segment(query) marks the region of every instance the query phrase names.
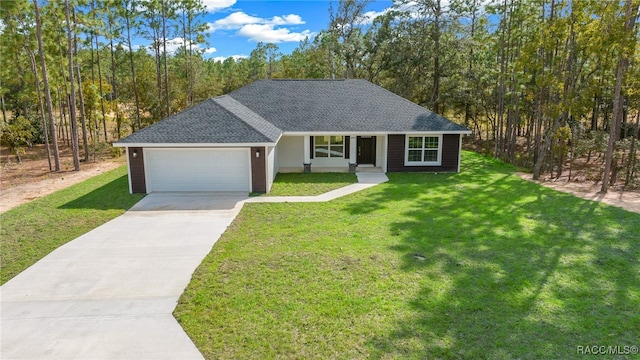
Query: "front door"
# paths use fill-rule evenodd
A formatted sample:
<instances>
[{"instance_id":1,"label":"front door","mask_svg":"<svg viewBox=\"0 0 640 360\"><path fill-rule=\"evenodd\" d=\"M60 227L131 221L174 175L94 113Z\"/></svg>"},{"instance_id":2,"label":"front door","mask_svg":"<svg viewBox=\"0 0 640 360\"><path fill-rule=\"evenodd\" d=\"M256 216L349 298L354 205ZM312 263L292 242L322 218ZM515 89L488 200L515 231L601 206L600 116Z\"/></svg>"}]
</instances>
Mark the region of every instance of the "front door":
<instances>
[{"instance_id":1,"label":"front door","mask_svg":"<svg viewBox=\"0 0 640 360\"><path fill-rule=\"evenodd\" d=\"M375 137L357 137L357 164L371 164L375 166Z\"/></svg>"}]
</instances>

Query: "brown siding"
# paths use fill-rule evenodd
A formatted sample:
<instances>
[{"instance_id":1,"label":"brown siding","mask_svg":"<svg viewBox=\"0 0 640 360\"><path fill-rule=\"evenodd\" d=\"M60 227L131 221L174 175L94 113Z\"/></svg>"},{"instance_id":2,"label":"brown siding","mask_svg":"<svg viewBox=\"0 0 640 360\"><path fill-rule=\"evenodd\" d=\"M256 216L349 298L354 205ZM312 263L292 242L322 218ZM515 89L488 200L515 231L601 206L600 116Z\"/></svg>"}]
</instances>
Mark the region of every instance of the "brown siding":
<instances>
[{"instance_id":1,"label":"brown siding","mask_svg":"<svg viewBox=\"0 0 640 360\"><path fill-rule=\"evenodd\" d=\"M146 193L146 186L144 164L144 157L143 148L139 147L129 147L128 150L129 158L130 176L132 191L134 193ZM134 152L138 153L136 157L133 156Z\"/></svg>"},{"instance_id":2,"label":"brown siding","mask_svg":"<svg viewBox=\"0 0 640 360\"><path fill-rule=\"evenodd\" d=\"M265 147L251 147L251 162L252 192L261 193L266 193L266 155L267 155ZM258 158L255 154L259 152L260 156Z\"/></svg>"},{"instance_id":3,"label":"brown siding","mask_svg":"<svg viewBox=\"0 0 640 360\"><path fill-rule=\"evenodd\" d=\"M405 135L388 135L387 172L431 172L440 171L453 172L457 171L458 163L460 134L445 134L443 137L441 166L404 166L405 152Z\"/></svg>"}]
</instances>

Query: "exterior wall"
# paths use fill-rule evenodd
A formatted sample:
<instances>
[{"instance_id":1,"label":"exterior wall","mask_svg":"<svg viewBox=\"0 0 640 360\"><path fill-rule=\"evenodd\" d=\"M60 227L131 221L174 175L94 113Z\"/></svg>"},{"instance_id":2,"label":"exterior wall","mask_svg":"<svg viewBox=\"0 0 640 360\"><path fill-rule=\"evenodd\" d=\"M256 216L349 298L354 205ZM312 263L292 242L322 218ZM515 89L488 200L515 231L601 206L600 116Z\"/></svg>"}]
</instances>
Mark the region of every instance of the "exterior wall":
<instances>
[{"instance_id":1,"label":"exterior wall","mask_svg":"<svg viewBox=\"0 0 640 360\"><path fill-rule=\"evenodd\" d=\"M252 192L263 193L267 193L267 167L266 169L267 158L266 147L251 147L251 172Z\"/></svg>"},{"instance_id":2,"label":"exterior wall","mask_svg":"<svg viewBox=\"0 0 640 360\"><path fill-rule=\"evenodd\" d=\"M304 161L304 136L282 136L277 145L277 169L282 168L298 168L302 169Z\"/></svg>"},{"instance_id":3,"label":"exterior wall","mask_svg":"<svg viewBox=\"0 0 640 360\"><path fill-rule=\"evenodd\" d=\"M461 140L461 135L457 134L444 134L442 142L442 160L440 166L404 166L405 154L405 142L406 136L403 134L399 135L388 135L388 146L387 153L388 155L387 172L433 172L437 171L450 172L454 172L458 171L459 143Z\"/></svg>"},{"instance_id":4,"label":"exterior wall","mask_svg":"<svg viewBox=\"0 0 640 360\"><path fill-rule=\"evenodd\" d=\"M130 176L131 190L132 193L146 193L146 183L144 163L144 155L143 148L139 147L129 147L128 150L129 176ZM133 157L134 153L137 153L136 157Z\"/></svg>"},{"instance_id":5,"label":"exterior wall","mask_svg":"<svg viewBox=\"0 0 640 360\"><path fill-rule=\"evenodd\" d=\"M267 178L267 185L266 192L269 192L275 179L277 173L275 165L276 159L275 161L276 155L276 147L268 147L267 150Z\"/></svg>"}]
</instances>

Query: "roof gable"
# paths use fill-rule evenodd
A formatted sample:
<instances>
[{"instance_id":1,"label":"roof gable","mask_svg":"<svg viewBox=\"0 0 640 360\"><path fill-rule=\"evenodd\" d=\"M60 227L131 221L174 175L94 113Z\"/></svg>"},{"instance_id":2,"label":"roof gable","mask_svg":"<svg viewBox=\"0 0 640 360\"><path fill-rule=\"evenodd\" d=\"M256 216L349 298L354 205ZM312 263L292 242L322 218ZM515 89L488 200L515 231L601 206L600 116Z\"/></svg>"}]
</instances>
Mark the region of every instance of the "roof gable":
<instances>
[{"instance_id":1,"label":"roof gable","mask_svg":"<svg viewBox=\"0 0 640 360\"><path fill-rule=\"evenodd\" d=\"M117 142L122 144L143 143L161 144L168 143L179 143L186 144L207 143L211 144L222 143L270 143L274 141L268 136L238 118L232 113L219 104L213 99L208 99L185 110L147 127L137 131Z\"/></svg>"}]
</instances>

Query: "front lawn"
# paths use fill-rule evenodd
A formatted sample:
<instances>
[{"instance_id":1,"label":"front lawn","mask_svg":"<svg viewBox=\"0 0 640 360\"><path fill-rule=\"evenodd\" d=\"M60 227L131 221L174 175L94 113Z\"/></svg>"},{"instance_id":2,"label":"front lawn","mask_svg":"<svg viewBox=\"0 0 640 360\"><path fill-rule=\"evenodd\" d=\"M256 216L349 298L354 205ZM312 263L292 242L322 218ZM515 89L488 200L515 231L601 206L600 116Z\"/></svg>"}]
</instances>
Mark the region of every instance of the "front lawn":
<instances>
[{"instance_id":1,"label":"front lawn","mask_svg":"<svg viewBox=\"0 0 640 360\"><path fill-rule=\"evenodd\" d=\"M123 166L10 210L0 215L0 285L4 283L40 259L67 242L122 214L142 198L142 195L130 195L128 192L127 167Z\"/></svg>"},{"instance_id":2,"label":"front lawn","mask_svg":"<svg viewBox=\"0 0 640 360\"><path fill-rule=\"evenodd\" d=\"M319 195L357 182L357 178L355 174L351 173L278 173L271 190L267 195L270 196L310 196Z\"/></svg>"},{"instance_id":3,"label":"front lawn","mask_svg":"<svg viewBox=\"0 0 640 360\"><path fill-rule=\"evenodd\" d=\"M461 174L389 174L390 182L326 203L279 203L247 204L195 273L174 314L206 358L294 358L533 359L564 359L577 357L579 346L637 346L640 332L640 215L557 192L518 178L509 166L465 151Z\"/></svg>"}]
</instances>

